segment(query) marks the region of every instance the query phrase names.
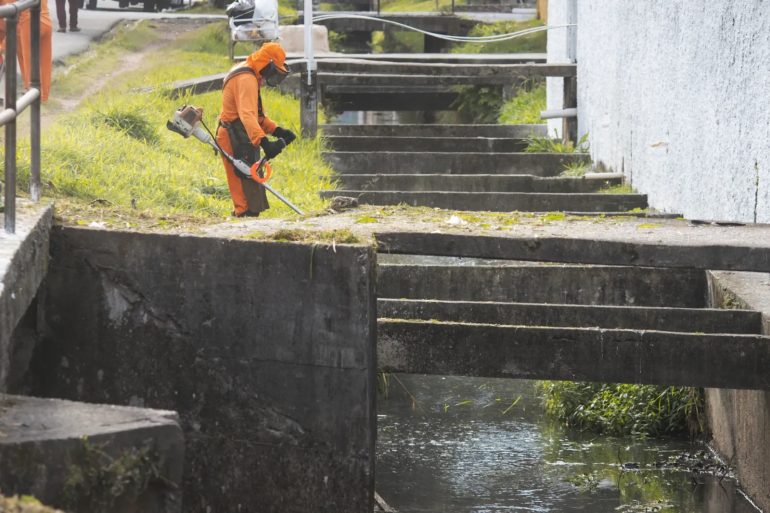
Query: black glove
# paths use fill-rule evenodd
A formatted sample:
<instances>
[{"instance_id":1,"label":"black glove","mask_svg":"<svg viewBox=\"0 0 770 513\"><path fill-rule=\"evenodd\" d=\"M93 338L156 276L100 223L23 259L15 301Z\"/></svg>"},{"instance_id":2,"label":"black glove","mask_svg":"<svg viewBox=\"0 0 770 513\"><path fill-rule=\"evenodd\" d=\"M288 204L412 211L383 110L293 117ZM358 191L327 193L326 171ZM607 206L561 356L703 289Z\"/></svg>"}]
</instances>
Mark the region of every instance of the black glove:
<instances>
[{"instance_id":1,"label":"black glove","mask_svg":"<svg viewBox=\"0 0 770 513\"><path fill-rule=\"evenodd\" d=\"M287 146L293 142L296 138L296 135L291 131L278 126L274 129L273 136L280 138L284 140Z\"/></svg>"},{"instance_id":2,"label":"black glove","mask_svg":"<svg viewBox=\"0 0 770 513\"><path fill-rule=\"evenodd\" d=\"M260 146L264 151L266 158L269 160L281 153L286 144L282 139L278 139L274 141L269 141L265 135L260 142Z\"/></svg>"}]
</instances>

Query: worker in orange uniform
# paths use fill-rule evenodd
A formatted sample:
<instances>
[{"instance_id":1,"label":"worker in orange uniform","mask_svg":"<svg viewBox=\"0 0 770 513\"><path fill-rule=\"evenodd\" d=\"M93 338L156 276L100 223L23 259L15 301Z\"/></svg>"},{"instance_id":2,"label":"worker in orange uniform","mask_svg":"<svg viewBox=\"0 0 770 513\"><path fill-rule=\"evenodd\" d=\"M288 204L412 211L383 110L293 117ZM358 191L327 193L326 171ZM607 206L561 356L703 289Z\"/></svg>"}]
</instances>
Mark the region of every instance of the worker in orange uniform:
<instances>
[{"instance_id":1,"label":"worker in orange uniform","mask_svg":"<svg viewBox=\"0 0 770 513\"><path fill-rule=\"evenodd\" d=\"M296 135L290 130L280 127L265 114L260 92L262 85L277 86L289 73L285 60L285 50L277 43L267 43L248 57L246 61L235 65L224 79L222 107L216 136L217 142L222 150L251 165L259 160L261 147L267 159L271 159L280 154L284 147L296 139ZM233 215L237 217L256 216L269 207L264 187L256 182L237 173L230 162L223 157L228 184L234 206ZM270 140L266 134L274 135L277 140Z\"/></svg>"},{"instance_id":2,"label":"worker in orange uniform","mask_svg":"<svg viewBox=\"0 0 770 513\"><path fill-rule=\"evenodd\" d=\"M46 102L49 96L52 73L52 23L50 17L47 0L41 0L40 5L40 83L41 101ZM31 29L31 17L30 10L24 10L19 15L17 26L17 56L25 89L29 89L31 77L32 46L30 41ZM3 53L5 53L5 18L0 18L0 36L2 37ZM0 0L0 5L12 3L12 0Z\"/></svg>"}]
</instances>

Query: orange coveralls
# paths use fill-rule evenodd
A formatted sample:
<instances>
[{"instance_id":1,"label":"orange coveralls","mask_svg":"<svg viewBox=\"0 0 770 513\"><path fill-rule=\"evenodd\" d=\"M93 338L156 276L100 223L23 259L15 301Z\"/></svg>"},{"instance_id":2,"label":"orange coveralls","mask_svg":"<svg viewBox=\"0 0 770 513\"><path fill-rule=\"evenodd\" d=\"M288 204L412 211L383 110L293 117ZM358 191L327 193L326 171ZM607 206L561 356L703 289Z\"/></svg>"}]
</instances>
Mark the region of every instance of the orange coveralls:
<instances>
[{"instance_id":1,"label":"orange coveralls","mask_svg":"<svg viewBox=\"0 0 770 513\"><path fill-rule=\"evenodd\" d=\"M52 73L52 23L50 17L47 0L41 0L40 29L40 58L41 102L47 101L49 95ZM25 89L30 88L32 51L30 42L31 24L31 16L28 9L19 14L19 19L17 25L17 56ZM0 30L2 34L2 51L5 52L5 18L0 18ZM12 0L0 0L0 5L12 3Z\"/></svg>"},{"instance_id":2,"label":"orange coveralls","mask_svg":"<svg viewBox=\"0 0 770 513\"><path fill-rule=\"evenodd\" d=\"M257 74L241 73L227 79L223 91L222 110L219 117L220 121L231 122L240 119L244 126L251 142L257 147L265 134L272 134L277 124L265 115L259 116L258 109L261 81L260 71L272 60L281 67L285 67L285 53L277 43L267 43L258 50L249 56L247 60L233 67L231 72L240 67L249 67ZM256 214L269 207L265 199L264 205L259 201L249 204L244 187L258 187L263 196L265 189L253 182L244 184L245 179L241 178L227 159L222 157L227 177L228 184L234 206L234 214L238 217L247 213ZM227 130L221 126L217 130L217 142L224 151L232 155L233 149Z\"/></svg>"}]
</instances>

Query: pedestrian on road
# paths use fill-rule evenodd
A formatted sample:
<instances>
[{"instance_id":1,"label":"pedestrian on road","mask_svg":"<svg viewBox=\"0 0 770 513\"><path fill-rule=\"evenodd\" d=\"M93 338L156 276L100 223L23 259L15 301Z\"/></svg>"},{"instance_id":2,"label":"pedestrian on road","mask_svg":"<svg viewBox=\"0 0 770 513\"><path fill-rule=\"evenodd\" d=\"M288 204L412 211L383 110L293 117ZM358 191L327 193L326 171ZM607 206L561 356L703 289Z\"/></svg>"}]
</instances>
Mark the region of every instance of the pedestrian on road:
<instances>
[{"instance_id":1,"label":"pedestrian on road","mask_svg":"<svg viewBox=\"0 0 770 513\"><path fill-rule=\"evenodd\" d=\"M276 86L290 73L285 63L285 50L277 43L265 43L262 47L250 55L246 61L235 65L224 79L222 107L216 139L222 150L251 165L259 160L261 147L267 159L272 159L280 153L284 147L296 139L296 135L292 131L280 127L265 114L260 91L262 84ZM269 207L264 187L252 180L241 176L234 169L231 163L223 157L230 192L234 206L233 215L237 217L250 216L257 216ZM267 133L276 136L277 140L268 140Z\"/></svg>"},{"instance_id":2,"label":"pedestrian on road","mask_svg":"<svg viewBox=\"0 0 770 513\"><path fill-rule=\"evenodd\" d=\"M41 102L46 102L49 95L52 73L52 24L47 1L40 1L40 58ZM31 42L31 20L30 9L20 12L17 24L17 56L25 90L30 88L32 47ZM5 18L0 18L0 36L2 40L2 50L5 55L6 29ZM13 0L0 0L0 5L12 3Z\"/></svg>"},{"instance_id":3,"label":"pedestrian on road","mask_svg":"<svg viewBox=\"0 0 770 513\"><path fill-rule=\"evenodd\" d=\"M70 32L79 32L81 28L78 28L78 18L79 0L56 0L57 17L59 25L58 32L62 33L66 32L67 23L66 4L69 3L70 25L69 23Z\"/></svg>"}]
</instances>

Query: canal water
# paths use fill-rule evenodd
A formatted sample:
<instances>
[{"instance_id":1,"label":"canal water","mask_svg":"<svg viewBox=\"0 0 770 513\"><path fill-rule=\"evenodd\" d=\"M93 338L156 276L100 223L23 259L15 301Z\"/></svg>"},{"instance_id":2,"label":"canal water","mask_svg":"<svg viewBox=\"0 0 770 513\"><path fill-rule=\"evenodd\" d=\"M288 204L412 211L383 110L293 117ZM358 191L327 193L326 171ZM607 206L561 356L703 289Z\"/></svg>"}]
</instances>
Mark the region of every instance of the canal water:
<instances>
[{"instance_id":1,"label":"canal water","mask_svg":"<svg viewBox=\"0 0 770 513\"><path fill-rule=\"evenodd\" d=\"M546 419L533 381L478 378L407 375L389 375L378 400L378 429L376 475L376 489L385 501L401 513L585 512L598 513L758 513L739 491L734 480L720 472L710 475L693 472L692 465L681 465L688 455L710 456L705 445L678 440L615 438L569 432Z\"/></svg>"}]
</instances>

